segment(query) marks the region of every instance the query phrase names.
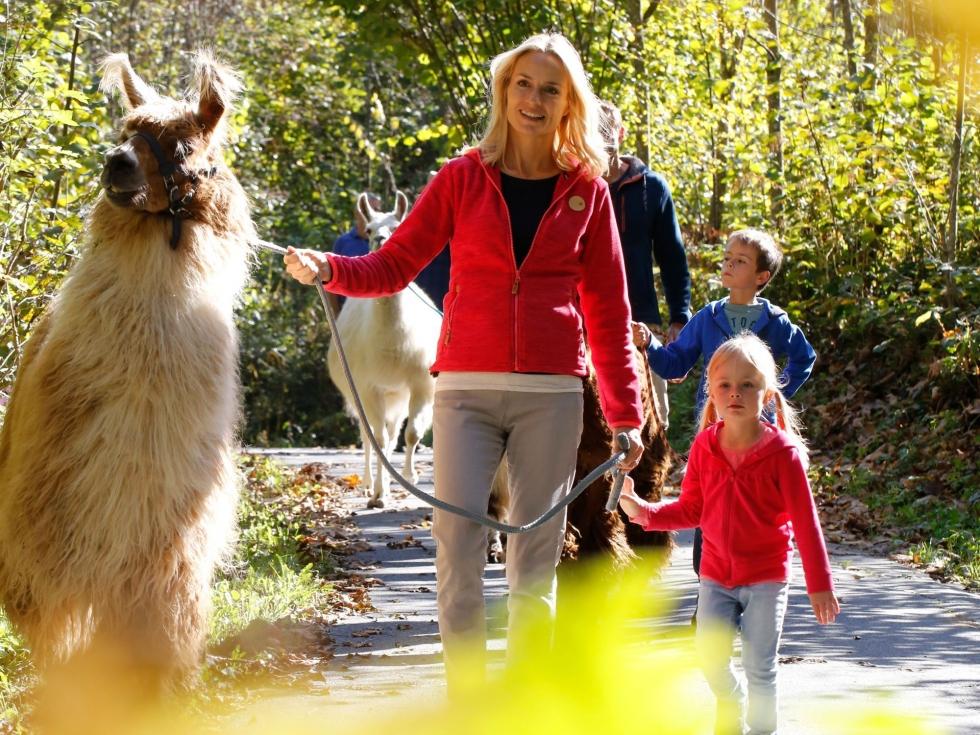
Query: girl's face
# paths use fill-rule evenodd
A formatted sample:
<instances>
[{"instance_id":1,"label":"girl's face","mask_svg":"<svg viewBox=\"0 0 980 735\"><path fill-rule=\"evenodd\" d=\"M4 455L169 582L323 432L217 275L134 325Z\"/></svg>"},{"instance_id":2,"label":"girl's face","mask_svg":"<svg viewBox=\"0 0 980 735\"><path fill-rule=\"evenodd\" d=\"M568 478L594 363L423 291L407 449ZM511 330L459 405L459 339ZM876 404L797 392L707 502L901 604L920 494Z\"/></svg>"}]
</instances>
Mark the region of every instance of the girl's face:
<instances>
[{"instance_id":1,"label":"girl's face","mask_svg":"<svg viewBox=\"0 0 980 735\"><path fill-rule=\"evenodd\" d=\"M766 387L763 375L746 359L738 355L733 355L712 367L709 382L709 397L719 417L727 422L743 420L757 420L761 417L764 405L771 399L772 394Z\"/></svg>"},{"instance_id":2,"label":"girl's face","mask_svg":"<svg viewBox=\"0 0 980 735\"><path fill-rule=\"evenodd\" d=\"M552 54L538 51L532 51L522 55L515 63L512 76L507 86L506 116L511 132L515 134L542 138L550 147L561 119L567 114L570 82L564 66L558 57Z\"/></svg>"}]
</instances>

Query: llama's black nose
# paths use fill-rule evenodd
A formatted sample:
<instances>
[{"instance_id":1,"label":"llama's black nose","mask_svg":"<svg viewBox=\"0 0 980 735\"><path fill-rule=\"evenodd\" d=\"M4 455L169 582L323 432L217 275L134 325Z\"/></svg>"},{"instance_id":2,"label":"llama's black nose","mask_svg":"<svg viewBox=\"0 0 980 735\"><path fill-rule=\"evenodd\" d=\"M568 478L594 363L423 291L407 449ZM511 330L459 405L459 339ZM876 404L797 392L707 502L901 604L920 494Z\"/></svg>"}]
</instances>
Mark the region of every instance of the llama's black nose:
<instances>
[{"instance_id":1,"label":"llama's black nose","mask_svg":"<svg viewBox=\"0 0 980 735\"><path fill-rule=\"evenodd\" d=\"M111 192L132 192L141 189L145 184L145 178L141 168L139 159L131 146L123 145L110 150L105 157L105 163L101 177L101 182L104 187Z\"/></svg>"},{"instance_id":2,"label":"llama's black nose","mask_svg":"<svg viewBox=\"0 0 980 735\"><path fill-rule=\"evenodd\" d=\"M125 176L133 173L139 167L139 161L135 153L131 147L127 146L126 147L120 146L109 151L105 157L105 168L111 176Z\"/></svg>"}]
</instances>

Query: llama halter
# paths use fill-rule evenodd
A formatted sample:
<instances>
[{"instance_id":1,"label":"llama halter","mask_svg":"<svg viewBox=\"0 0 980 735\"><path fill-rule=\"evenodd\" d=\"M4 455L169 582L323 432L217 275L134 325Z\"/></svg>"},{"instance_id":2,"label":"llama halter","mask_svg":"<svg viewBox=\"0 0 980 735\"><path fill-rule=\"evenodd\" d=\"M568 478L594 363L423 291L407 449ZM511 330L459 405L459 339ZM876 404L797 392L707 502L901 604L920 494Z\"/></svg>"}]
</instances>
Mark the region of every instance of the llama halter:
<instances>
[{"instance_id":1,"label":"llama halter","mask_svg":"<svg viewBox=\"0 0 980 735\"><path fill-rule=\"evenodd\" d=\"M167 157L156 137L145 131L135 132L135 137L139 137L146 142L157 161L159 170L168 193L168 208L172 221L172 232L169 245L172 249L176 249L179 243L182 219L190 218L191 213L187 207L192 202L197 190L196 189L201 177L210 178L215 175L217 168L201 169L190 171L176 165L174 161ZM175 175L179 173L183 174L186 181L190 181L192 187L181 196L180 188L175 181Z\"/></svg>"},{"instance_id":2,"label":"llama halter","mask_svg":"<svg viewBox=\"0 0 980 735\"><path fill-rule=\"evenodd\" d=\"M621 451L594 469L576 485L554 506L535 520L519 526L506 524L439 499L423 491L407 480L394 468L386 457L373 433L368 428L365 432L380 460L393 478L410 493L431 506L466 518L486 527L507 533L519 534L527 532L542 525L570 504L596 480L614 467L627 456L630 448L630 440L624 432L615 437ZM338 332L335 319L328 302L326 292L321 281L315 280L323 310L326 315L341 361L345 376L350 386L357 411L364 426L369 427ZM605 509L612 512L618 503L626 473L617 467L614 471L615 480ZM255 240L253 244L280 255L286 255L287 249L264 240Z\"/></svg>"}]
</instances>

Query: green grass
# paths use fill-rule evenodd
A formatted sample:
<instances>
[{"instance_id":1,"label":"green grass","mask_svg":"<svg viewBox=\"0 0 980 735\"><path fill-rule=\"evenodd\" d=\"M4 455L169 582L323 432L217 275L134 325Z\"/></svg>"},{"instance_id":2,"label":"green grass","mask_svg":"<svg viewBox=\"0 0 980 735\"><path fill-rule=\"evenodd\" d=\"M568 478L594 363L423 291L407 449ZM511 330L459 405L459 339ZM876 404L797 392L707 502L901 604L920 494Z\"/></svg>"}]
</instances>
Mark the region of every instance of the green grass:
<instances>
[{"instance_id":1,"label":"green grass","mask_svg":"<svg viewBox=\"0 0 980 735\"><path fill-rule=\"evenodd\" d=\"M246 479L238 511L239 535L235 556L230 564L219 573L212 590L213 611L208 646L215 647L240 633L256 620L274 622L283 618L302 619L316 614L316 609L330 591L330 585L323 580L334 570L331 557L320 554L312 556L303 545L306 520L296 500L304 496L308 486L295 483L291 472L268 460L247 458L242 460L241 469ZM34 683L34 674L27 649L5 617L0 613L0 733L21 733L26 708L25 695ZM255 668L245 655L233 650L230 660L215 666L207 666L204 672L205 690L221 685L222 678L238 676L239 669Z\"/></svg>"},{"instance_id":2,"label":"green grass","mask_svg":"<svg viewBox=\"0 0 980 735\"><path fill-rule=\"evenodd\" d=\"M293 498L303 493L303 487L292 487L290 473L270 460L254 458L242 461L248 480L240 503L238 553L231 566L214 585L210 641L216 644L244 630L252 621L260 619L272 622L283 617L296 616L317 605L330 589L321 579L333 570L329 557L310 558L300 542L304 532L304 520L297 516Z\"/></svg>"},{"instance_id":3,"label":"green grass","mask_svg":"<svg viewBox=\"0 0 980 735\"><path fill-rule=\"evenodd\" d=\"M235 677L244 672L254 671L256 662L234 648L235 638L256 621L275 622L282 619L301 620L313 618L330 591L330 585L323 580L334 571L333 559L323 554L312 556L301 541L307 533L306 522L299 503L309 489L305 484L294 482L292 472L265 458L243 458L242 468L247 478L239 508L239 536L236 557L215 583L212 593L213 607L209 640L211 648L232 648L230 657L206 668L204 678L208 684L222 686L222 676Z\"/></svg>"},{"instance_id":4,"label":"green grass","mask_svg":"<svg viewBox=\"0 0 980 735\"><path fill-rule=\"evenodd\" d=\"M869 405L858 431L850 414L839 414L847 420L818 426L811 443L824 449L823 466L815 465L811 472L816 491L830 497L844 494L864 501L870 512L866 523L868 536L891 538L892 551L903 554L938 578L959 583L969 589L980 590L980 469L975 458L980 452L980 440L976 434L976 424L963 426L963 415L950 409L929 413L913 403L885 398ZM847 470L833 468L842 464Z\"/></svg>"}]
</instances>

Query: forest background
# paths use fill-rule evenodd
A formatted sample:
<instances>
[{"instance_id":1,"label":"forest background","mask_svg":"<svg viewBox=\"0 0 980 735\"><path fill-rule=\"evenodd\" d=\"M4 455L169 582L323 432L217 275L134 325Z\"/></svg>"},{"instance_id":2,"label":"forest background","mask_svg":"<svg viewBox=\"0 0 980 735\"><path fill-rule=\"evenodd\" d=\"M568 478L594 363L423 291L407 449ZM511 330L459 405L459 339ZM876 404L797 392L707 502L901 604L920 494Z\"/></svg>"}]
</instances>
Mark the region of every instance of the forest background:
<instances>
[{"instance_id":1,"label":"forest background","mask_svg":"<svg viewBox=\"0 0 980 735\"><path fill-rule=\"evenodd\" d=\"M125 51L141 76L165 93L181 92L193 50L207 45L244 76L245 90L232 124L228 160L251 197L257 230L270 241L327 248L350 224L358 191L375 190L389 203L396 187L416 195L432 170L480 134L485 113L488 59L540 29L561 30L581 52L597 93L621 105L629 132L625 147L665 174L671 184L692 267L694 309L723 294L716 275L725 233L743 225L774 231L786 249L786 265L766 294L801 325L821 355L812 379L799 396L814 452L812 476L832 540L849 540L877 550L900 551L939 574L980 588L980 336L980 148L977 144L980 19L974 0L624 0L334 2L235 0L79 2L9 1L1 5L0 127L0 421L24 343L84 243L84 215L98 194L98 174L120 109L98 92L99 62L107 53ZM336 445L354 442L356 434L324 369L328 333L313 293L283 279L280 259L261 254L237 317L242 334L243 442L258 445ZM682 453L690 440L693 376L673 391L671 442Z\"/></svg>"}]
</instances>

